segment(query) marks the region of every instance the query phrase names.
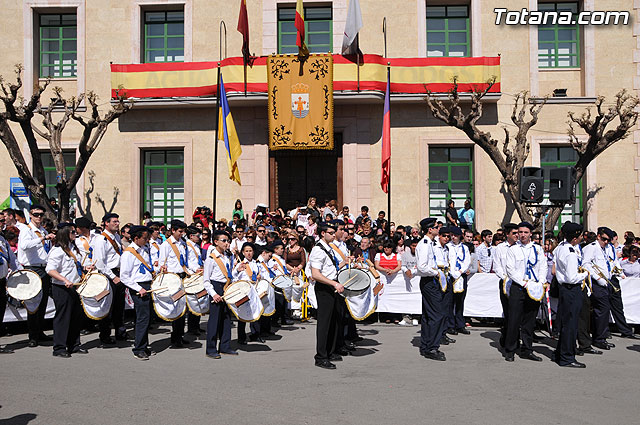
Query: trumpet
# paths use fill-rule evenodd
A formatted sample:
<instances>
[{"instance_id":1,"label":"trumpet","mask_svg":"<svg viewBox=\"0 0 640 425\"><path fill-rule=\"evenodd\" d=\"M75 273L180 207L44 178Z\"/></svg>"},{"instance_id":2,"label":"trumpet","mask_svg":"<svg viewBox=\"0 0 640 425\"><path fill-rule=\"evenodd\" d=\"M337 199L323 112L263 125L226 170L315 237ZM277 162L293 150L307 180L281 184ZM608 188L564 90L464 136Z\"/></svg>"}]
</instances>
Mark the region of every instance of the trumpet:
<instances>
[{"instance_id":1,"label":"trumpet","mask_svg":"<svg viewBox=\"0 0 640 425\"><path fill-rule=\"evenodd\" d=\"M581 287L582 290L584 290L585 286L588 286L590 291L592 292L592 287L590 281L590 274L588 270L581 266L578 266L578 271L579 273L583 273L585 272L587 273L587 277L583 280Z\"/></svg>"},{"instance_id":2,"label":"trumpet","mask_svg":"<svg viewBox=\"0 0 640 425\"><path fill-rule=\"evenodd\" d=\"M614 266L611 273L613 275L619 275L623 273L622 269L617 266Z\"/></svg>"},{"instance_id":3,"label":"trumpet","mask_svg":"<svg viewBox=\"0 0 640 425\"><path fill-rule=\"evenodd\" d=\"M604 274L601 268L593 261L592 260L592 264L594 268L598 274L599 277L603 279L613 288L614 292L619 292L621 288L616 287Z\"/></svg>"}]
</instances>

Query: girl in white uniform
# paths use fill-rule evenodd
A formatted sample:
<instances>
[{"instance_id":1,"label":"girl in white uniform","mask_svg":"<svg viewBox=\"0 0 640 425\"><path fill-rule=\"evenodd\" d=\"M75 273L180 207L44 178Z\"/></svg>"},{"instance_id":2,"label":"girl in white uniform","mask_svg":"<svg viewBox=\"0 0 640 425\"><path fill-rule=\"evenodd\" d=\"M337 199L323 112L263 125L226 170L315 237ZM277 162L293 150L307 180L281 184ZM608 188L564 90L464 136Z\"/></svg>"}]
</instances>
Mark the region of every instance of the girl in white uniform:
<instances>
[{"instance_id":1,"label":"girl in white uniform","mask_svg":"<svg viewBox=\"0 0 640 425\"><path fill-rule=\"evenodd\" d=\"M245 242L242 246L240 253L241 255L242 261L237 264L233 271L233 281L243 280L256 284L260 279L260 265L254 260L255 250L255 246L249 242ZM250 322L250 331L249 340L264 343L265 341L260 335L260 321ZM238 343L242 345L247 344L246 326L246 322L238 321Z\"/></svg>"}]
</instances>

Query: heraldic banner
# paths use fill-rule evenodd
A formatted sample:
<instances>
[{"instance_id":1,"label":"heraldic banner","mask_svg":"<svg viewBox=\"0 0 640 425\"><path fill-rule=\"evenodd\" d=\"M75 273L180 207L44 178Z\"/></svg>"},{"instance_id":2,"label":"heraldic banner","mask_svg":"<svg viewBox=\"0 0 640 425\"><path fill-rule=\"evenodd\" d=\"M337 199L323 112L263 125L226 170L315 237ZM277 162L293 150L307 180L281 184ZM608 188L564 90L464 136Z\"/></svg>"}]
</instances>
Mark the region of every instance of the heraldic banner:
<instances>
[{"instance_id":1,"label":"heraldic banner","mask_svg":"<svg viewBox=\"0 0 640 425\"><path fill-rule=\"evenodd\" d=\"M268 82L269 146L270 150L291 149L333 149L333 59L331 54L314 54L304 61L300 76L300 63L297 55L274 55L268 57Z\"/></svg>"}]
</instances>

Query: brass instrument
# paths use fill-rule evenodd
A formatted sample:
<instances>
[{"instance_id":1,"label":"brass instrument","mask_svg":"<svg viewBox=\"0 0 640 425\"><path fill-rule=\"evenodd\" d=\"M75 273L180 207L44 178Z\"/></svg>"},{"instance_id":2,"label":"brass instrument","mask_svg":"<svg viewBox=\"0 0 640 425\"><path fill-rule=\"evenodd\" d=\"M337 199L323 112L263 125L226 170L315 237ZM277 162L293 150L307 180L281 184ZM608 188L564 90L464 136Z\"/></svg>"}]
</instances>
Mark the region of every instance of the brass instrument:
<instances>
[{"instance_id":1,"label":"brass instrument","mask_svg":"<svg viewBox=\"0 0 640 425\"><path fill-rule=\"evenodd\" d=\"M581 286L581 290L584 290L585 286L588 286L589 289L592 293L592 288L590 274L588 270L581 266L578 267L578 272L581 273L586 272L587 276L583 281Z\"/></svg>"},{"instance_id":2,"label":"brass instrument","mask_svg":"<svg viewBox=\"0 0 640 425\"><path fill-rule=\"evenodd\" d=\"M607 279L603 272L597 264L592 260L592 264L594 268L598 274L599 277L603 279L613 288L614 292L619 292L621 288L616 287L608 278Z\"/></svg>"}]
</instances>

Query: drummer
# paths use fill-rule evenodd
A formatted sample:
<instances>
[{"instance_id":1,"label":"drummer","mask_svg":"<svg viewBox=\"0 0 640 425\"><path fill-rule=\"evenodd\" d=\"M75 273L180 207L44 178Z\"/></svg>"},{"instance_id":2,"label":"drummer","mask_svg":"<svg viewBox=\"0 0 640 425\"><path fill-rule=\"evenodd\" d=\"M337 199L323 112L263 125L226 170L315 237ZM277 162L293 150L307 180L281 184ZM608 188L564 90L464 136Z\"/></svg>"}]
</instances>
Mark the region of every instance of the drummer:
<instances>
[{"instance_id":1,"label":"drummer","mask_svg":"<svg viewBox=\"0 0 640 425\"><path fill-rule=\"evenodd\" d=\"M155 222L151 222L148 227L151 232L151 236L149 242L153 263L152 265L157 272L160 266L158 262L160 247L163 242L162 238L160 237L160 233L161 223Z\"/></svg>"},{"instance_id":2,"label":"drummer","mask_svg":"<svg viewBox=\"0 0 640 425\"><path fill-rule=\"evenodd\" d=\"M237 264L233 271L233 281L243 280L251 282L255 285L260 279L260 265L253 259L255 252L255 245L249 242L245 242L242 246L240 253L241 262ZM260 326L259 321L250 322L250 331L249 340L264 343L265 341L260 335ZM246 326L246 322L238 321L238 343L241 345L247 345Z\"/></svg>"},{"instance_id":3,"label":"drummer","mask_svg":"<svg viewBox=\"0 0 640 425\"><path fill-rule=\"evenodd\" d=\"M186 233L187 237L186 242L187 246L189 274L193 275L203 271L204 260L202 258L202 250L200 246L201 238L200 229L194 225L186 227ZM200 316L196 315L189 311L188 314L187 325L188 333L198 336L200 335Z\"/></svg>"},{"instance_id":4,"label":"drummer","mask_svg":"<svg viewBox=\"0 0 640 425\"><path fill-rule=\"evenodd\" d=\"M74 285L80 282L84 274L83 257L75 243L76 233L74 223L58 223L55 247L50 251L46 268L46 272L52 279L51 293L55 304L55 315L53 321L53 356L64 358L70 358L72 353L85 354L89 352L85 349L80 347L80 333L83 315L83 311L79 296ZM93 265L87 268L92 269Z\"/></svg>"},{"instance_id":5,"label":"drummer","mask_svg":"<svg viewBox=\"0 0 640 425\"><path fill-rule=\"evenodd\" d=\"M259 268L261 277L270 281L277 276L276 270L269 265L271 262L273 255L273 242L263 247L262 251L256 260L260 268ZM262 315L260 319L260 336L275 335L275 333L271 331L271 316Z\"/></svg>"},{"instance_id":6,"label":"drummer","mask_svg":"<svg viewBox=\"0 0 640 425\"><path fill-rule=\"evenodd\" d=\"M151 355L156 354L148 347L148 333L151 319L152 299L147 291L150 290L153 278L153 267L151 263L151 255L148 243L150 236L151 230L144 226L135 225L130 228L132 242L123 252L121 264L121 276L123 284L129 288L134 305L136 315L135 332L135 341L133 349L133 356L140 360L148 360Z\"/></svg>"},{"instance_id":7,"label":"drummer","mask_svg":"<svg viewBox=\"0 0 640 425\"><path fill-rule=\"evenodd\" d=\"M45 213L44 207L35 204L30 207L30 220L29 225L22 226L18 240L18 248L17 255L18 263L24 267L37 273L42 281L42 299L39 305L36 313L27 315L27 320L29 335L28 347L36 347L40 341L52 341L51 337L47 336L42 332L42 328L50 291L51 279L45 270L48 256L52 242L55 238L55 234L49 234L41 224Z\"/></svg>"},{"instance_id":8,"label":"drummer","mask_svg":"<svg viewBox=\"0 0 640 425\"><path fill-rule=\"evenodd\" d=\"M215 231L213 238L213 244L205 260L203 278L205 287L212 299L207 327L207 333L206 356L215 359L221 359L220 354L237 355L237 351L231 349L230 345L231 337L231 314L228 307L222 297L224 285L232 281L233 257L227 254L231 237L226 231ZM217 343L218 338L221 342L218 350Z\"/></svg>"},{"instance_id":9,"label":"drummer","mask_svg":"<svg viewBox=\"0 0 640 425\"><path fill-rule=\"evenodd\" d=\"M102 221L104 229L100 235L92 239L93 246L93 254L96 260L96 266L100 272L109 278L111 291L113 294L113 298L110 318L106 318L100 321L100 341L104 344L115 344L114 340L110 335L110 321L114 328L116 340L123 341L127 340L127 333L124 324L125 288L121 282L119 277L120 271L120 257L122 253L122 245L119 233L119 215L114 213L109 213L103 216Z\"/></svg>"},{"instance_id":10,"label":"drummer","mask_svg":"<svg viewBox=\"0 0 640 425\"><path fill-rule=\"evenodd\" d=\"M159 255L160 273L175 273L183 280L190 272L188 261L187 245L183 239L187 226L182 220L171 220L171 235L160 247ZM185 320L184 315L179 318L171 322L172 326L171 343L174 348L181 348L191 343L183 338L184 332Z\"/></svg>"},{"instance_id":11,"label":"drummer","mask_svg":"<svg viewBox=\"0 0 640 425\"><path fill-rule=\"evenodd\" d=\"M75 220L75 225L77 234L75 240L75 244L84 259L86 265L95 264L96 260L93 254L92 242L95 235L92 234L90 230L91 224L91 220L85 217L80 217ZM84 335L94 331L97 322L85 315L83 320L84 322L83 330L80 334ZM100 321L101 328L109 327L107 321Z\"/></svg>"},{"instance_id":12,"label":"drummer","mask_svg":"<svg viewBox=\"0 0 640 425\"><path fill-rule=\"evenodd\" d=\"M283 274L289 276L291 275L284 258L285 249L283 240L277 240L273 242L273 248L274 252L271 260L268 265L278 274ZM282 290L280 289L275 289L276 312L273 318L274 326L280 326L276 323L280 320L282 324L293 324L286 317L287 301ZM295 238L296 236L292 234L291 238Z\"/></svg>"},{"instance_id":13,"label":"drummer","mask_svg":"<svg viewBox=\"0 0 640 425\"><path fill-rule=\"evenodd\" d=\"M7 277L10 271L14 271L17 270L16 258L7 241L4 237L0 235L0 337L4 331L3 320L7 303L7 295L6 291L7 283ZM0 347L0 354L10 354L14 351L5 347Z\"/></svg>"}]
</instances>

